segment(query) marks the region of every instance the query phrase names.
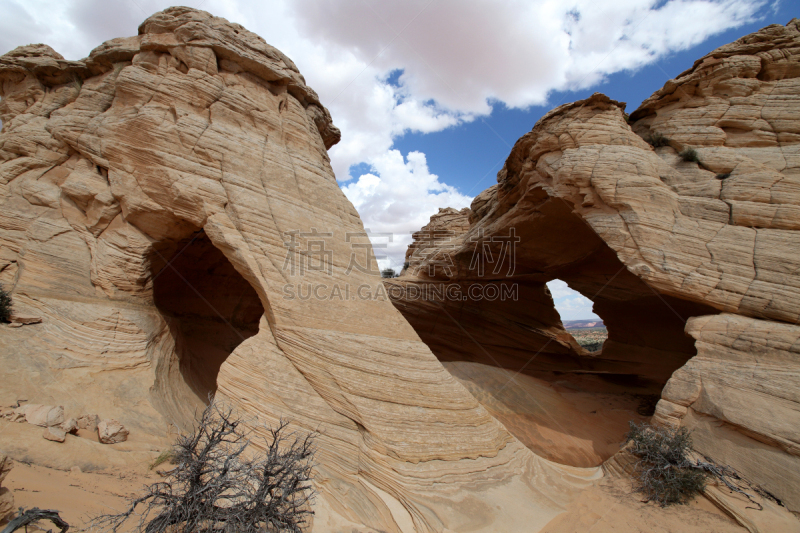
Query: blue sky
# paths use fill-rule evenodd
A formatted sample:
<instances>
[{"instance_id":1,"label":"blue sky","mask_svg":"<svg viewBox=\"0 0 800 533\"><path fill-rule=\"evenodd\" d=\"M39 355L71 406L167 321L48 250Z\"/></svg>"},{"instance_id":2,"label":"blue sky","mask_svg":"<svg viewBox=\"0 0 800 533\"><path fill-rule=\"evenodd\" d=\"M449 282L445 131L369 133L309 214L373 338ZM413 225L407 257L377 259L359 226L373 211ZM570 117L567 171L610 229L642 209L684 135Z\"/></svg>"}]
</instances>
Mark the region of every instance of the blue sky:
<instances>
[{"instance_id":1,"label":"blue sky","mask_svg":"<svg viewBox=\"0 0 800 533\"><path fill-rule=\"evenodd\" d=\"M423 226L440 207L466 207L473 197L492 184L513 144L550 108L600 92L627 103L629 111L708 51L767 25L786 23L795 15L788 0L408 0L392 2L380 0L183 0L184 5L199 8L243 25L291 57L342 130L342 141L330 150L331 162L342 189L358 210L366 228L374 232L394 234L380 266L401 266L411 233ZM171 5L172 0L0 0L0 54L28 43L47 43L68 59L81 59L106 39L134 35L144 18ZM564 319L592 318L590 303L562 284L550 285Z\"/></svg>"},{"instance_id":2,"label":"blue sky","mask_svg":"<svg viewBox=\"0 0 800 533\"><path fill-rule=\"evenodd\" d=\"M627 113L635 110L641 102L663 86L665 82L691 67L694 61L712 50L771 24L785 24L794 17L800 16L800 10L791 10L789 2L781 2L774 10L772 5L758 12L760 20L720 33L689 49L673 53L635 71L624 71L610 75L603 81L586 89L575 91L555 91L548 95L548 104L521 109L510 109L501 102L493 102L491 115L434 133L409 132L395 139L393 146L404 154L414 151L425 152L429 170L443 181L470 196L476 195L496 182L496 174L501 168L511 148L518 138L530 131L538 119L551 109L561 104L585 98L596 92L601 92L616 100L627 103ZM365 168L353 168L352 174Z\"/></svg>"},{"instance_id":3,"label":"blue sky","mask_svg":"<svg viewBox=\"0 0 800 533\"><path fill-rule=\"evenodd\" d=\"M643 100L662 87L665 82L691 67L694 61L716 48L770 24L785 24L795 16L787 2L768 5L757 11L753 21L717 34L690 48L670 53L644 66L611 74L595 84L580 90L550 91L545 105L533 105L526 108L510 108L501 101L491 102L491 112L467 122L432 133L408 132L394 139L392 147L402 154L416 152L425 153L428 171L466 196L473 197L496 182L496 176L516 140L530 130L539 118L551 109L565 103L585 98L596 92L602 92L616 100L626 102L628 112L635 110ZM563 281L555 280L548 284L563 320L598 318L592 311L592 302L569 288ZM350 175L357 176L376 171L369 164L362 163L350 168ZM394 71L387 81L396 85L402 71Z\"/></svg>"}]
</instances>

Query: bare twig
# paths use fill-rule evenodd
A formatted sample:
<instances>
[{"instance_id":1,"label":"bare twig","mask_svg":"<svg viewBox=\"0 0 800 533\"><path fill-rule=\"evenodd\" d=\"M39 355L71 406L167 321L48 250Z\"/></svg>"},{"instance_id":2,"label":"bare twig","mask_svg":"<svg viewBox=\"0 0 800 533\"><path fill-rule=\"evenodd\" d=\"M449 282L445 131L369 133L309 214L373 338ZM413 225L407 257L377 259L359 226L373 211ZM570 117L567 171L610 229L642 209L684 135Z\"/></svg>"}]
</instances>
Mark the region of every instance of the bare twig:
<instances>
[{"instance_id":1,"label":"bare twig","mask_svg":"<svg viewBox=\"0 0 800 533\"><path fill-rule=\"evenodd\" d=\"M49 520L60 529L60 533L66 533L71 526L59 516L59 511L55 510L41 510L35 507L24 512L20 508L20 515L10 521L2 531L2 533L10 533L29 524L42 520Z\"/></svg>"},{"instance_id":2,"label":"bare twig","mask_svg":"<svg viewBox=\"0 0 800 533\"><path fill-rule=\"evenodd\" d=\"M706 457L706 461L696 460L693 467L703 471L722 482L729 490L743 495L754 505L759 507L745 507L752 509L763 510L763 505L755 500L753 495L743 489L743 487L749 487L734 470L727 466L717 464ZM763 496L757 487L753 488L753 491Z\"/></svg>"},{"instance_id":3,"label":"bare twig","mask_svg":"<svg viewBox=\"0 0 800 533\"><path fill-rule=\"evenodd\" d=\"M289 422L282 419L275 428L266 427L265 451L250 459L245 453L254 435L231 410L213 401L202 413L195 431L176 440L174 461L177 465L163 480L147 487L144 495L130 501L127 511L118 514L98 516L92 524L109 533L117 533L123 524L134 515L139 515L138 531L143 533L282 532L301 533L308 524L308 519L313 513L311 506L315 494L311 484L315 433L300 436L286 433Z\"/></svg>"}]
</instances>

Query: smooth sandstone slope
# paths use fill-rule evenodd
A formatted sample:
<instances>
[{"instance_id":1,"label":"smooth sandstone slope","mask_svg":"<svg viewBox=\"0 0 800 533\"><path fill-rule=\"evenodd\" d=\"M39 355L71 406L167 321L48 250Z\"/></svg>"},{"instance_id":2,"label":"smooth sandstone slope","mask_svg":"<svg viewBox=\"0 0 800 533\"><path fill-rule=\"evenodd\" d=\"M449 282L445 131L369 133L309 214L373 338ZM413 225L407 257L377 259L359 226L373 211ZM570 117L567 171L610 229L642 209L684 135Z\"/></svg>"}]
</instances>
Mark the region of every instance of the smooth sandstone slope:
<instances>
[{"instance_id":1,"label":"smooth sandstone slope","mask_svg":"<svg viewBox=\"0 0 800 533\"><path fill-rule=\"evenodd\" d=\"M448 214L463 221L446 223L458 235L453 246L432 246L417 259L410 248L403 276L390 282L392 300L442 360L476 362L556 379L591 373L637 389L664 390L654 419L661 423L685 424L694 430L697 450L734 468L778 497L791 510L800 511L800 366L800 275L800 23L796 18L785 26L773 25L713 51L626 116L623 105L600 94L552 110L516 143L495 185L476 197L469 211ZM601 354L578 353L560 338L560 323L542 284L558 277L590 299L610 332ZM477 303L469 298L422 302L413 296L418 287L433 283L492 284L519 282L520 299ZM513 230L518 237L512 275L477 275L474 255L501 257L501 240ZM658 133L667 139L667 145L654 148L645 141ZM681 151L695 149L699 162L683 159ZM441 267L431 276L431 266L450 265L450 274ZM467 338L456 343L451 346L454 334Z\"/></svg>"},{"instance_id":2,"label":"smooth sandstone slope","mask_svg":"<svg viewBox=\"0 0 800 533\"><path fill-rule=\"evenodd\" d=\"M170 8L145 20L137 36L106 41L82 61L68 61L44 44L21 47L0 58L0 119L0 282L12 290L16 315L42 319L41 323L4 328L0 341L0 376L4 404L19 400L64 405L68 415L89 411L121 421L131 432L130 441L108 447L69 435L65 444L26 445L7 423L0 443L10 454L57 466L102 469L164 448L179 427L186 428L211 393L269 424L288 416L300 431L319 431L315 531L535 531L561 512L572 491L600 475L598 471L561 468L537 457L517 441L445 369L386 298L361 220L336 183L326 150L340 138L326 111L290 59L241 26L189 8ZM350 268L352 258L376 273Z\"/></svg>"}]
</instances>

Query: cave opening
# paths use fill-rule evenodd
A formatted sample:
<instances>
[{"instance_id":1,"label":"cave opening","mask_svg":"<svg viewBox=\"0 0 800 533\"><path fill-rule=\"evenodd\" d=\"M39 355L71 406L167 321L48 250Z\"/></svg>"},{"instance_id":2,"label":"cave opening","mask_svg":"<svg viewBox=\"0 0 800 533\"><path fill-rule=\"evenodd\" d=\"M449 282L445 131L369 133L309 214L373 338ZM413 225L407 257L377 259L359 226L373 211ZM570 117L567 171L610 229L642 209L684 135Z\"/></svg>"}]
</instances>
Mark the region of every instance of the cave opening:
<instances>
[{"instance_id":1,"label":"cave opening","mask_svg":"<svg viewBox=\"0 0 800 533\"><path fill-rule=\"evenodd\" d=\"M200 230L188 238L178 241L161 243L155 247L151 259L154 304L167 324L174 349L168 361L171 382L160 387L170 389L166 393L177 405L183 401L179 398L187 389L200 402L206 403L217 390L217 378L221 365L239 344L257 333L260 319L265 311L255 290L235 269L222 252L214 246L204 231Z\"/></svg>"},{"instance_id":2,"label":"cave opening","mask_svg":"<svg viewBox=\"0 0 800 533\"><path fill-rule=\"evenodd\" d=\"M714 308L659 293L624 264L617 255L574 210L576 206L543 193L529 195L524 216L509 217L506 225L492 225L493 235L517 237L513 272L491 279L481 278L470 269L476 252L489 257L502 257L501 244L481 244L481 248L465 246L452 256L459 273L447 283L513 284L515 299L449 300L430 302L392 295L393 302L451 374L524 444L539 455L559 463L585 467L599 465L618 451L631 422L649 421L664 386L673 373L697 353L693 339L683 332L688 318L718 313ZM564 327L547 285L557 279L590 301L592 312L601 319L608 333L600 349L587 349ZM388 284L412 285L442 281L406 274Z\"/></svg>"}]
</instances>

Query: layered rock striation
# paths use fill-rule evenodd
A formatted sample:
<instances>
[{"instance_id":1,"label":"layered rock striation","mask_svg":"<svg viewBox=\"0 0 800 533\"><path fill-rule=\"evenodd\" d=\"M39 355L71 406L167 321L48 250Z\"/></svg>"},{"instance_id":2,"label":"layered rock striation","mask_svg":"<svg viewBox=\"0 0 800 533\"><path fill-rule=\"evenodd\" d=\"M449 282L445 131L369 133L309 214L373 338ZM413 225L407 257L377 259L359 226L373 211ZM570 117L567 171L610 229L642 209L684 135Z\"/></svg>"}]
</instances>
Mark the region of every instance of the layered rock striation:
<instances>
[{"instance_id":1,"label":"layered rock striation","mask_svg":"<svg viewBox=\"0 0 800 533\"><path fill-rule=\"evenodd\" d=\"M515 144L494 186L477 196L469 210L436 215L415 239L419 242L436 225L451 227L455 236L448 244L413 245L403 277L391 281L393 301L441 360L491 365L562 383L587 375L630 387L630 392L663 391L654 419L661 423L683 424L693 429L698 451L734 468L778 497L789 509L800 511L800 433L799 326L800 306L800 24L796 18L785 26L773 25L713 51L648 99L628 118L624 105L600 94L552 110ZM568 341L543 283L559 278L594 302L594 309L607 325L609 336L600 354L585 354ZM421 301L413 296L426 284L472 284L518 283L519 298L506 301L466 298ZM495 262L503 256L514 264L512 269L478 272L479 261ZM513 258L503 253L503 244L512 233L519 238ZM532 402L523 398L515 408L524 411Z\"/></svg>"},{"instance_id":2,"label":"layered rock striation","mask_svg":"<svg viewBox=\"0 0 800 533\"><path fill-rule=\"evenodd\" d=\"M170 8L145 20L137 36L106 41L82 61L68 61L44 44L21 47L0 58L2 132L0 140L0 283L12 291L16 313L37 318L0 335L0 372L4 400L63 405L69 412L98 412L130 428L130 438L92 454L80 468L91 469L121 463L111 455L163 449L178 428L188 427L211 394L267 424L287 416L299 431L319 431L314 531L516 531L541 526L561 511L572 490L599 475L597 470L563 469L537 457L510 435L441 364L385 296L367 235L356 212L337 185L326 150L340 139L327 111L290 59L241 26L189 8ZM11 454L35 456L8 426L0 441ZM50 447L42 456L53 463L59 453ZM81 449L99 449L100 444L86 441Z\"/></svg>"}]
</instances>

